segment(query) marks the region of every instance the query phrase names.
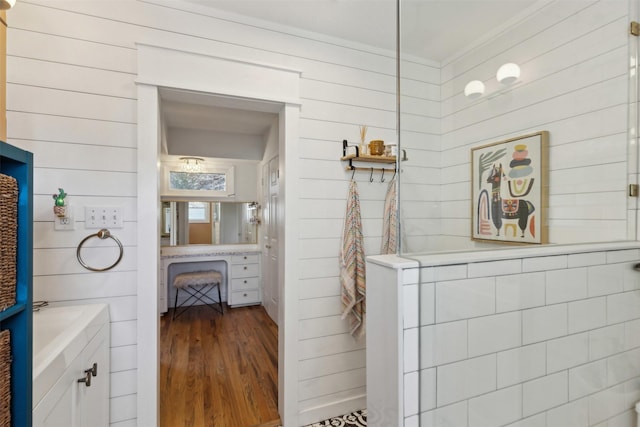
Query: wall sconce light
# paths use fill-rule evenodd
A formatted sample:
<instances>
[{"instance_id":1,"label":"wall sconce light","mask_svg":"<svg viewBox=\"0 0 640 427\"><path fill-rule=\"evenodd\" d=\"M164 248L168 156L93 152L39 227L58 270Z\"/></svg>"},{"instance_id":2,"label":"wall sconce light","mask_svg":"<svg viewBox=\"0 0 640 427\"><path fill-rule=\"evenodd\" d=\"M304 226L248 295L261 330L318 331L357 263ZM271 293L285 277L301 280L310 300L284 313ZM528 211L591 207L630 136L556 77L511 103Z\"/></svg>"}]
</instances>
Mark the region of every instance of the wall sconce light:
<instances>
[{"instance_id":1,"label":"wall sconce light","mask_svg":"<svg viewBox=\"0 0 640 427\"><path fill-rule=\"evenodd\" d=\"M498 70L496 76L497 80L501 83L506 85L511 84L519 78L520 74L520 68L517 64L513 63L506 63L501 66Z\"/></svg>"},{"instance_id":2,"label":"wall sconce light","mask_svg":"<svg viewBox=\"0 0 640 427\"><path fill-rule=\"evenodd\" d=\"M204 166L199 162L204 162L204 158L186 156L188 157L182 157L178 158L184 163L181 166L181 170L188 173L197 173L202 171Z\"/></svg>"},{"instance_id":3,"label":"wall sconce light","mask_svg":"<svg viewBox=\"0 0 640 427\"><path fill-rule=\"evenodd\" d=\"M0 0L0 10L7 10L11 8L15 5L16 0Z\"/></svg>"},{"instance_id":4,"label":"wall sconce light","mask_svg":"<svg viewBox=\"0 0 640 427\"><path fill-rule=\"evenodd\" d=\"M478 80L473 80L468 83L465 87L464 92L465 96L469 97L470 99L474 99L479 97L483 94L485 90L485 86L483 82Z\"/></svg>"},{"instance_id":5,"label":"wall sconce light","mask_svg":"<svg viewBox=\"0 0 640 427\"><path fill-rule=\"evenodd\" d=\"M520 76L520 67L514 63L506 63L499 68L496 74L496 79L502 84L506 86L512 85L517 82ZM483 82L479 80L473 80L466 84L464 91L465 96L471 99L476 99L483 95L485 91L485 86ZM508 89L497 90L492 94L490 94L489 98L499 95Z\"/></svg>"}]
</instances>

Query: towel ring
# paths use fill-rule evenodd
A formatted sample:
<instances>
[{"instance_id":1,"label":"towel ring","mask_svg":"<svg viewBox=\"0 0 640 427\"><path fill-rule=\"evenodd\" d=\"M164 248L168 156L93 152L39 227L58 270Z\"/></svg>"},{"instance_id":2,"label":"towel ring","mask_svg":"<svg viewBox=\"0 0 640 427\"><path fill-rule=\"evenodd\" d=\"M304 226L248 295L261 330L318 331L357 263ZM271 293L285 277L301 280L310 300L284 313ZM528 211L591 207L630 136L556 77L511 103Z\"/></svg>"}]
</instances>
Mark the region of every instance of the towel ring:
<instances>
[{"instance_id":1,"label":"towel ring","mask_svg":"<svg viewBox=\"0 0 640 427\"><path fill-rule=\"evenodd\" d=\"M94 271L105 271L111 269L117 265L121 260L123 256L123 246L121 242L116 237L112 235L108 229L102 229L95 234L90 235L84 238L78 245L76 254L79 262L83 267L89 270ZM103 268L95 268L90 266L85 263L81 256L81 248L85 242L93 237L97 237L101 239L105 239L110 238L114 240L119 246L119 255L116 261L111 265L107 267Z\"/></svg>"}]
</instances>

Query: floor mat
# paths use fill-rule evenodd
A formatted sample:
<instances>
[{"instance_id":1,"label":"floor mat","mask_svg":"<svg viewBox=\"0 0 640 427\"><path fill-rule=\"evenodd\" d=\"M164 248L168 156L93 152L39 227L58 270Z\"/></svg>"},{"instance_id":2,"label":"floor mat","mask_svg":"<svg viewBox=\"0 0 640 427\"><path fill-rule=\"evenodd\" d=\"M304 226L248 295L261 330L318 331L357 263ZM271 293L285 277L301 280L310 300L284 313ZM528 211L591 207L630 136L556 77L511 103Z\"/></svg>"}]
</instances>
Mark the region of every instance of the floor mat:
<instances>
[{"instance_id":1,"label":"floor mat","mask_svg":"<svg viewBox=\"0 0 640 427\"><path fill-rule=\"evenodd\" d=\"M307 427L356 427L367 426L367 412L365 408L364 410L358 411L338 417L333 418L306 426Z\"/></svg>"}]
</instances>

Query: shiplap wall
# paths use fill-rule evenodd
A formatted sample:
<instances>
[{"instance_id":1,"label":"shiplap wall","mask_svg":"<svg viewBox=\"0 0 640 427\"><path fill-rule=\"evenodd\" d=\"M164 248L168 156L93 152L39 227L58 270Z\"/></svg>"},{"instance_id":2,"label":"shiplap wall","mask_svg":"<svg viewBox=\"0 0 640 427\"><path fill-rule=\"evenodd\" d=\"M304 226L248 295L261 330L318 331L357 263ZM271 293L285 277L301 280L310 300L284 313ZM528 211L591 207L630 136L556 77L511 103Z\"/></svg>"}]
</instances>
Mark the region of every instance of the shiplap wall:
<instances>
[{"instance_id":1,"label":"shiplap wall","mask_svg":"<svg viewBox=\"0 0 640 427\"><path fill-rule=\"evenodd\" d=\"M8 48L8 82L7 93L9 142L35 153L35 216L34 285L36 298L61 303L109 302L111 309L111 424L124 427L136 424L136 287L156 284L136 284L136 90L136 42L185 46L218 55L302 69L299 165L301 175L299 264L302 274L297 283L287 283L285 287L298 286L300 295L299 394L300 425L363 407L365 390L364 343L353 340L340 316L338 254L349 176L340 160L342 139L357 141L359 124L369 125L369 139L395 140L395 54L360 46L355 46L308 34L301 38L281 29L274 31L255 22L245 26L236 18L217 19L210 9L179 2L22 1L11 11ZM76 244L91 231L84 229L84 209L86 205L123 206L125 229L113 230L126 246L123 261L107 273L89 273L78 264L75 257ZM418 123L411 129L418 134L430 135L430 113L423 112L423 103L433 102L437 76L429 65L414 61L406 66L413 107L408 109ZM385 184L370 182L368 174L358 172L355 179L359 182L367 254L379 252ZM53 231L52 198L58 187L64 187L75 210L76 230L63 232ZM430 165L428 149L413 158ZM108 249L100 249L102 257L112 256Z\"/></svg>"},{"instance_id":2,"label":"shiplap wall","mask_svg":"<svg viewBox=\"0 0 640 427\"><path fill-rule=\"evenodd\" d=\"M541 130L550 131L549 164L549 239L551 243L627 240L627 159L628 41L629 5L627 1L552 2L520 19L515 25L447 63L442 67L442 181L441 240L435 244L440 249L473 247L469 240L470 148ZM500 65L507 62L517 62L521 68L521 83L508 92L493 98L487 95L498 89L495 74ZM484 81L487 87L484 98L474 102L464 97L463 90L467 82L475 79Z\"/></svg>"}]
</instances>

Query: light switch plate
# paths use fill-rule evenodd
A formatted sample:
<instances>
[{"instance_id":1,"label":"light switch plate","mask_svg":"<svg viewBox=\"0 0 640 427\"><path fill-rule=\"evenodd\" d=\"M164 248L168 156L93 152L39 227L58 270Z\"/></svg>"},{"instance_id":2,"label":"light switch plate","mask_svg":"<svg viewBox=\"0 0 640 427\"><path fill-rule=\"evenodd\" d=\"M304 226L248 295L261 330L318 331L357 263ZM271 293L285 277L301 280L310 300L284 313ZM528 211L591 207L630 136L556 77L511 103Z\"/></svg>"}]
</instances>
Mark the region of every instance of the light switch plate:
<instances>
[{"instance_id":1,"label":"light switch plate","mask_svg":"<svg viewBox=\"0 0 640 427\"><path fill-rule=\"evenodd\" d=\"M90 229L115 228L123 228L122 210L121 207L103 207L87 206L85 209L85 228Z\"/></svg>"}]
</instances>

